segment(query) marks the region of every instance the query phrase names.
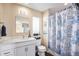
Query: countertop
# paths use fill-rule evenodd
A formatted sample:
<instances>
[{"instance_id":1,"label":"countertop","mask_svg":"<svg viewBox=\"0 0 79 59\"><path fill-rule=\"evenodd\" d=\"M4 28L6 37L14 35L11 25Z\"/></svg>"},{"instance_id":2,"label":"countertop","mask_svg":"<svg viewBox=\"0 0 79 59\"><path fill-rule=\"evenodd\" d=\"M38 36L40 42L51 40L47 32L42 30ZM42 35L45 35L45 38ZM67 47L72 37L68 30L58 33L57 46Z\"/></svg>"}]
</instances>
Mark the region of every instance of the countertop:
<instances>
[{"instance_id":1,"label":"countertop","mask_svg":"<svg viewBox=\"0 0 79 59\"><path fill-rule=\"evenodd\" d=\"M20 37L16 38L18 37L13 38L11 37L6 38L8 37L2 38L0 36L0 45L4 44L8 44L20 42L29 41L35 41L36 39L32 37L28 38L24 38Z\"/></svg>"}]
</instances>

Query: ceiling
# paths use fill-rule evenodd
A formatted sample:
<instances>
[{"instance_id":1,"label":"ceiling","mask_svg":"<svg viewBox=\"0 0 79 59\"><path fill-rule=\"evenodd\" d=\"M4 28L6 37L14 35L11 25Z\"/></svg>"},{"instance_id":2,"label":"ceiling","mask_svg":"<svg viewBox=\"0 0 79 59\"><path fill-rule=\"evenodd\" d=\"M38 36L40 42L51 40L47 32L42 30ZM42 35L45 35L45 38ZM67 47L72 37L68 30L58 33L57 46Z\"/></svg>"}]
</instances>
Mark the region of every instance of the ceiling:
<instances>
[{"instance_id":1,"label":"ceiling","mask_svg":"<svg viewBox=\"0 0 79 59\"><path fill-rule=\"evenodd\" d=\"M72 4L68 3L67 5L64 5L64 3L20 3L20 4L25 6L36 10L41 12L45 12L44 11L49 9L50 8L56 9L57 8L64 8Z\"/></svg>"}]
</instances>

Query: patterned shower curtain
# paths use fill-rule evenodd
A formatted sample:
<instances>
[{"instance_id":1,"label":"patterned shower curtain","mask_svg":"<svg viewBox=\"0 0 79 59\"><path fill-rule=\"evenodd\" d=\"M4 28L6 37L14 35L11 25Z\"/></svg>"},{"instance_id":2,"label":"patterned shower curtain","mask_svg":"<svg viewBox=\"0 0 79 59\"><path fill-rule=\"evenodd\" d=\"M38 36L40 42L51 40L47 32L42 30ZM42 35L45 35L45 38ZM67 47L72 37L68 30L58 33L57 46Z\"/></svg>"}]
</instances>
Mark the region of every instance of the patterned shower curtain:
<instances>
[{"instance_id":1,"label":"patterned shower curtain","mask_svg":"<svg viewBox=\"0 0 79 59\"><path fill-rule=\"evenodd\" d=\"M76 56L78 55L79 57L79 7L74 4L71 5L73 6L71 6L68 8L67 8L64 10L60 12L55 13L54 15L50 15L48 21L48 48L52 51L54 51L58 54L64 56L70 56L75 55L73 56L77 55Z\"/></svg>"}]
</instances>

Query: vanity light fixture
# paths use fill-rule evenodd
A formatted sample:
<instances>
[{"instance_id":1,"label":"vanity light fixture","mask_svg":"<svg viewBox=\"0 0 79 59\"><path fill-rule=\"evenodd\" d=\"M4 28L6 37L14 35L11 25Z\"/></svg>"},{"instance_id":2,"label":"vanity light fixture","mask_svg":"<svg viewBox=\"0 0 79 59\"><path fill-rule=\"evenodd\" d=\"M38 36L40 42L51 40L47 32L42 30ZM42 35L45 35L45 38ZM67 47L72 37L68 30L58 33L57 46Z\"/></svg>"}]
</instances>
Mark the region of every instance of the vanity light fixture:
<instances>
[{"instance_id":1,"label":"vanity light fixture","mask_svg":"<svg viewBox=\"0 0 79 59\"><path fill-rule=\"evenodd\" d=\"M18 14L22 16L27 16L28 12L27 9L22 7L23 8L19 8L18 10Z\"/></svg>"}]
</instances>

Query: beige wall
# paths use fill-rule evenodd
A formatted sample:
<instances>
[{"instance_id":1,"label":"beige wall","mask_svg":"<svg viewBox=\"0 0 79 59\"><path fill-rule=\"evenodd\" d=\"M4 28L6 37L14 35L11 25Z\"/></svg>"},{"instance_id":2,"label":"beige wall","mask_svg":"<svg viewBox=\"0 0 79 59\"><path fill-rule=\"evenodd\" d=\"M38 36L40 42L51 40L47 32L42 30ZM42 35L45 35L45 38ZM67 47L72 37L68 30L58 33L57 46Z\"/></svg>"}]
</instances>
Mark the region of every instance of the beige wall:
<instances>
[{"instance_id":1,"label":"beige wall","mask_svg":"<svg viewBox=\"0 0 79 59\"><path fill-rule=\"evenodd\" d=\"M10 4L0 4L0 13L1 11L0 16L0 21L3 22L7 29L7 33L8 37L10 35L12 35L12 30L11 30L13 26L12 25L12 21L11 23L12 17L13 13L12 15L13 11L13 10Z\"/></svg>"},{"instance_id":2,"label":"beige wall","mask_svg":"<svg viewBox=\"0 0 79 59\"><path fill-rule=\"evenodd\" d=\"M45 22L48 18L49 12L48 14L48 10L47 9L44 13L43 11L43 33L44 31L44 26ZM44 35L43 34L42 44L46 46L47 48L48 46L48 38ZM46 30L48 30L47 28Z\"/></svg>"},{"instance_id":3,"label":"beige wall","mask_svg":"<svg viewBox=\"0 0 79 59\"><path fill-rule=\"evenodd\" d=\"M0 4L0 22L4 22L5 25L7 29L7 36L23 35L28 33L16 33L16 17L18 15L18 9L20 9L20 8L25 8L26 11L27 11L27 16L25 18L29 19L27 21L29 21L30 29L31 30L31 33L32 33L32 18L33 16L37 16L40 17L40 33L41 33L41 37L42 37L42 13L32 9L26 7L18 4L8 4L7 2L6 4ZM31 35L32 35L32 34Z\"/></svg>"}]
</instances>

